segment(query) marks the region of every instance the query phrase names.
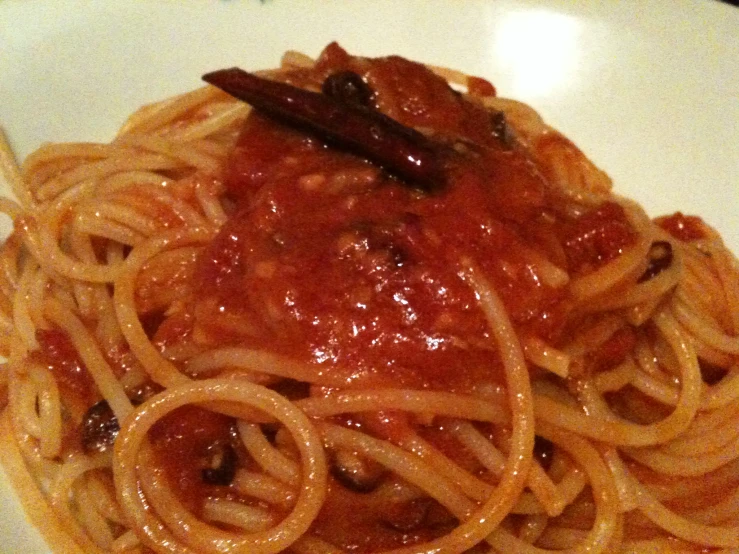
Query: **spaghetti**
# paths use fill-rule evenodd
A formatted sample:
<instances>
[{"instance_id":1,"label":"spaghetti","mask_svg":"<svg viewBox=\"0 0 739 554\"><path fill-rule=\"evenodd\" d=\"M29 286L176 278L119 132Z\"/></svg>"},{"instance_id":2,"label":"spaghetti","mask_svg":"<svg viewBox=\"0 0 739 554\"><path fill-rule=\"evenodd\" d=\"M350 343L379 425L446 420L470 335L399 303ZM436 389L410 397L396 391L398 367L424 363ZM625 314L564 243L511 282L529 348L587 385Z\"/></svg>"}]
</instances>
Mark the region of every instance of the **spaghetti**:
<instances>
[{"instance_id":1,"label":"spaghetti","mask_svg":"<svg viewBox=\"0 0 739 554\"><path fill-rule=\"evenodd\" d=\"M59 552L288 552L311 554L343 552L693 552L739 550L739 275L735 258L700 218L677 214L652 221L636 203L613 195L609 178L526 105L497 97L493 86L481 79L394 58L354 58L332 43L316 61L288 52L281 68L261 77L334 98L370 121L376 134L399 133L445 156L444 185L424 186L381 153L364 156L260 108L253 109L211 86L143 108L133 115L111 144L48 144L16 168L6 143L1 145L1 169L18 202L2 199L0 207L15 224L0 253L0 346L7 359L3 373L3 458L31 516Z\"/></svg>"}]
</instances>

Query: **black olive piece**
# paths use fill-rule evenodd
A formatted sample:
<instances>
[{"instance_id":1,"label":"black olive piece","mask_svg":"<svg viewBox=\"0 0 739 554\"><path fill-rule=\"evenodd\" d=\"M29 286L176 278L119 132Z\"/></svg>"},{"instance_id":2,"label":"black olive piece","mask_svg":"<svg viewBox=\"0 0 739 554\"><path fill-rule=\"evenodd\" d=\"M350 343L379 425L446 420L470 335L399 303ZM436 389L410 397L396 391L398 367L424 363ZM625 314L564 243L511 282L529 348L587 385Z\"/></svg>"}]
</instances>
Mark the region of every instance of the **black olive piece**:
<instances>
[{"instance_id":1,"label":"black olive piece","mask_svg":"<svg viewBox=\"0 0 739 554\"><path fill-rule=\"evenodd\" d=\"M540 436L536 435L534 445L534 459L539 463L542 468L546 471L550 468L554 454L555 448L552 442Z\"/></svg>"},{"instance_id":2,"label":"black olive piece","mask_svg":"<svg viewBox=\"0 0 739 554\"><path fill-rule=\"evenodd\" d=\"M502 111L493 111L490 116L491 129L494 136L497 137L504 146L509 147L512 145L514 138L512 130L507 123L505 113Z\"/></svg>"},{"instance_id":3,"label":"black olive piece","mask_svg":"<svg viewBox=\"0 0 739 554\"><path fill-rule=\"evenodd\" d=\"M120 428L118 420L107 402L104 400L95 404L87 410L83 418L82 425L82 438L81 436L83 450L87 453L98 452L103 452L112 446L119 432Z\"/></svg>"},{"instance_id":4,"label":"black olive piece","mask_svg":"<svg viewBox=\"0 0 739 554\"><path fill-rule=\"evenodd\" d=\"M201 472L202 480L208 485L227 486L231 484L235 476L238 463L238 457L236 452L230 444L218 442L208 448L206 459L206 466Z\"/></svg>"},{"instance_id":5,"label":"black olive piece","mask_svg":"<svg viewBox=\"0 0 739 554\"><path fill-rule=\"evenodd\" d=\"M339 71L328 76L325 80L322 86L322 93L337 100L354 105L369 107L373 101L374 93L361 76L354 72L346 70L344 71Z\"/></svg>"},{"instance_id":6,"label":"black olive piece","mask_svg":"<svg viewBox=\"0 0 739 554\"><path fill-rule=\"evenodd\" d=\"M651 244L649 252L649 260L647 268L638 280L638 284L651 279L672 265L673 255L672 245L666 241L657 241Z\"/></svg>"}]
</instances>

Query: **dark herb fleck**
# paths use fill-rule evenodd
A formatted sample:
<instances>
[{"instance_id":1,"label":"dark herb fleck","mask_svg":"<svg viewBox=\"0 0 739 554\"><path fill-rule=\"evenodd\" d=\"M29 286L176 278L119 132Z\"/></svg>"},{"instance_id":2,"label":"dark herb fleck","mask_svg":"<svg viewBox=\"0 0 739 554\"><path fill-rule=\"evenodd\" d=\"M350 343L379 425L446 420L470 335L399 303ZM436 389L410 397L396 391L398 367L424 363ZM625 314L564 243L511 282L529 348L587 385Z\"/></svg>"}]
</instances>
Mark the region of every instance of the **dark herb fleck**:
<instances>
[{"instance_id":1,"label":"dark herb fleck","mask_svg":"<svg viewBox=\"0 0 739 554\"><path fill-rule=\"evenodd\" d=\"M82 443L83 449L86 453L97 452L104 452L113 445L120 429L119 423L108 403L104 400L97 403L87 410L83 418L82 425Z\"/></svg>"}]
</instances>

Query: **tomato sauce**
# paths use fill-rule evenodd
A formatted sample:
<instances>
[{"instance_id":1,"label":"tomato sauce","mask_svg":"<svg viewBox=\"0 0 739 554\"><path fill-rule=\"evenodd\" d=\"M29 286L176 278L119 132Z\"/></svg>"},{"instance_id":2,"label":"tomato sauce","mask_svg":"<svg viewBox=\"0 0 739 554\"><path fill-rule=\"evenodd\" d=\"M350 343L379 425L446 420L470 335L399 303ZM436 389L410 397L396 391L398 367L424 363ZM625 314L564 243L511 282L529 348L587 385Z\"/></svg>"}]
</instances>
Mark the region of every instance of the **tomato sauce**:
<instances>
[{"instance_id":1,"label":"tomato sauce","mask_svg":"<svg viewBox=\"0 0 739 554\"><path fill-rule=\"evenodd\" d=\"M470 94L477 96L488 97L492 97L496 96L497 92L494 86L487 80L477 77L472 76L467 78L467 87Z\"/></svg>"},{"instance_id":2,"label":"tomato sauce","mask_svg":"<svg viewBox=\"0 0 739 554\"><path fill-rule=\"evenodd\" d=\"M670 216L661 217L656 220L657 224L669 233L675 238L686 242L704 239L706 236L704 223L700 217L682 214L680 211Z\"/></svg>"},{"instance_id":3,"label":"tomato sauce","mask_svg":"<svg viewBox=\"0 0 739 554\"><path fill-rule=\"evenodd\" d=\"M560 307L562 293L542 285L524 252L532 246L523 233L543 222L548 202L546 184L524 153L507 148L490 129L490 115L481 106L464 100L424 67L398 58L388 58L365 67L366 80L375 87L378 106L389 104L399 89L405 101L386 110L408 125L430 124L438 135L464 137L477 145L469 157L479 172L459 175L452 185L434 194L424 194L391 178L361 158L328 147L315 139L256 115L248 119L228 168L227 187L238 208L202 257L195 273L195 289L201 292L194 322L202 341L213 344L236 343L274 350L316 364L316 371L330 371L342 384L388 385L468 391L483 383L500 383L500 364L470 286L459 277L461 257L473 259L498 289L516 324L547 327ZM341 60L341 68L368 64ZM318 71L326 71L324 59Z\"/></svg>"},{"instance_id":4,"label":"tomato sauce","mask_svg":"<svg viewBox=\"0 0 739 554\"><path fill-rule=\"evenodd\" d=\"M518 333L553 340L561 334L572 303L565 287L555 288L542 282L531 253L547 258L572 274L585 274L615 258L636 239L622 208L609 202L577 218L566 216L562 200L523 149L500 137L501 121L473 99L460 95L425 67L394 56L376 60L353 58L332 44L312 69L297 69L282 79L315 91L334 70L356 71L373 90L373 108L455 150L463 161L444 187L428 194L396 179L366 160L253 112L246 122L225 171L225 187L234 212L195 263L188 309L164 320L153 338L162 346L190 340L205 348L234 345L272 351L304 362L334 387L386 386L467 392L504 383L503 366L474 292L461 275L462 259L471 259L498 292ZM372 495L351 491L332 478L328 498L311 531L330 542L358 552L410 544L443 534L454 521L440 506L380 506ZM212 491L198 482L198 460L207 441L223 441L230 426L179 412L170 416L167 430L156 430L155 448L170 477L194 506ZM409 428L406 416L389 412L336 421L380 437L398 438ZM465 466L479 470L469 455L451 447L440 434L429 429L425 438ZM604 365L615 363L630 340L626 335L615 338ZM482 83L472 82L479 94L495 94Z\"/></svg>"},{"instance_id":5,"label":"tomato sauce","mask_svg":"<svg viewBox=\"0 0 739 554\"><path fill-rule=\"evenodd\" d=\"M626 248L634 243L636 239L636 235L629 223L622 207L615 203L607 202L599 207L587 213L571 223L564 226L563 240L571 271L576 274L586 273L595 270L620 255Z\"/></svg>"},{"instance_id":6,"label":"tomato sauce","mask_svg":"<svg viewBox=\"0 0 739 554\"><path fill-rule=\"evenodd\" d=\"M97 400L95 384L91 376L67 335L62 331L54 329L47 330L39 329L36 333L36 337L39 344L39 350L32 355L36 361L48 367L60 388L64 397L74 398L76 402L86 406L93 404Z\"/></svg>"},{"instance_id":7,"label":"tomato sauce","mask_svg":"<svg viewBox=\"0 0 739 554\"><path fill-rule=\"evenodd\" d=\"M611 369L624 362L629 354L635 348L637 339L636 334L631 327L626 326L617 331L592 355L591 364L591 371L596 372L605 371Z\"/></svg>"},{"instance_id":8,"label":"tomato sauce","mask_svg":"<svg viewBox=\"0 0 739 554\"><path fill-rule=\"evenodd\" d=\"M348 552L373 552L389 550L400 546L425 542L447 533L456 525L457 521L439 503L427 498L399 501L389 501L385 498L370 496L348 490L332 479L329 483L327 498L311 530L315 535Z\"/></svg>"},{"instance_id":9,"label":"tomato sauce","mask_svg":"<svg viewBox=\"0 0 739 554\"><path fill-rule=\"evenodd\" d=\"M209 484L204 481L202 473L208 466L210 451L214 445L232 445L235 429L235 424L233 419L206 409L188 405L177 409L160 420L150 429L149 436L156 459L165 472L171 487L189 510L199 515L203 506L203 500L208 497L224 497L230 493L229 487Z\"/></svg>"}]
</instances>

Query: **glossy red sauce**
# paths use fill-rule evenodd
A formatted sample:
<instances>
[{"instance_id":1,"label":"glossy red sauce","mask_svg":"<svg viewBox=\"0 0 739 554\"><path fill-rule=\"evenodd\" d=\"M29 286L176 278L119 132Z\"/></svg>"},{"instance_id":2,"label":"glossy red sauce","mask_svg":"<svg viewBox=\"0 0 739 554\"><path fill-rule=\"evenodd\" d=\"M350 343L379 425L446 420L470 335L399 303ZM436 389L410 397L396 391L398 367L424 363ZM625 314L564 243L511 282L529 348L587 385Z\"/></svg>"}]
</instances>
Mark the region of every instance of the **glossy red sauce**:
<instances>
[{"instance_id":1,"label":"glossy red sauce","mask_svg":"<svg viewBox=\"0 0 739 554\"><path fill-rule=\"evenodd\" d=\"M478 77L471 76L467 78L467 88L469 93L476 96L491 97L496 96L496 88L488 81Z\"/></svg>"},{"instance_id":2,"label":"glossy red sauce","mask_svg":"<svg viewBox=\"0 0 739 554\"><path fill-rule=\"evenodd\" d=\"M591 361L592 367L592 371L596 372L608 370L613 368L625 361L628 355L632 352L636 345L636 335L633 329L627 326L617 331L594 353Z\"/></svg>"},{"instance_id":3,"label":"glossy red sauce","mask_svg":"<svg viewBox=\"0 0 739 554\"><path fill-rule=\"evenodd\" d=\"M229 494L228 486L212 485L203 481L202 472L208 466L209 450L214 444L231 444L234 431L234 419L196 406L187 405L177 409L158 421L148 433L156 457L160 465L164 470L172 488L190 511L196 514L201 512L204 499L208 497L223 497Z\"/></svg>"},{"instance_id":4,"label":"glossy red sauce","mask_svg":"<svg viewBox=\"0 0 739 554\"><path fill-rule=\"evenodd\" d=\"M96 387L92 377L68 336L62 331L55 329L39 329L36 333L36 337L39 344L39 350L33 353L34 360L48 367L62 391L64 397L73 396L84 405L88 406L97 401ZM103 353L115 376L119 378L125 374L135 362L134 358L127 343L113 346Z\"/></svg>"},{"instance_id":5,"label":"glossy red sauce","mask_svg":"<svg viewBox=\"0 0 739 554\"><path fill-rule=\"evenodd\" d=\"M67 335L63 332L55 329L47 330L40 329L35 333L40 349L33 354L34 360L48 367L55 379L64 397L73 397L77 402L87 406L91 405L97 400L95 383Z\"/></svg>"},{"instance_id":6,"label":"glossy red sauce","mask_svg":"<svg viewBox=\"0 0 739 554\"><path fill-rule=\"evenodd\" d=\"M571 309L567 290L545 286L531 260L533 251L574 274L589 273L616 257L636 239L621 207L609 202L576 219L565 217L562 201L525 152L502 141L489 114L481 105L460 95L422 66L397 57L369 60L350 57L337 46L329 46L314 70L296 70L285 80L316 90L330 72L347 69L359 73L375 92L375 108L455 149L469 169L455 172L446 188L426 194L395 180L370 163L253 113L245 124L226 171L226 188L235 208L227 222L196 263L188 309L163 321L154 338L161 346L189 340L206 347L236 345L270 350L308 363L321 378L341 387L391 386L466 392L503 383L502 365L473 291L460 275L462 258L471 258L499 293L518 332L556 341ZM356 552L409 544L443 534L454 522L440 506L379 505L372 495L351 491L333 479L326 503L311 531L333 543ZM214 492L199 481L202 452L209 442L223 440L230 430L227 419L211 421L198 413L177 411L153 433L157 456L192 507ZM340 423L398 443L412 428L407 415L385 412L336 419ZM426 430L425 438L463 465L477 471L473 458L447 442L444 434ZM630 338L618 336L609 347L606 366L619 359ZM479 95L495 93L481 82L472 82Z\"/></svg>"},{"instance_id":7,"label":"glossy red sauce","mask_svg":"<svg viewBox=\"0 0 739 554\"><path fill-rule=\"evenodd\" d=\"M587 273L600 267L620 255L626 248L634 243L637 236L628 221L622 207L615 203L607 202L599 207L585 214L576 220L564 226L563 241L571 272L575 274Z\"/></svg>"},{"instance_id":8,"label":"glossy red sauce","mask_svg":"<svg viewBox=\"0 0 739 554\"><path fill-rule=\"evenodd\" d=\"M74 425L65 426L62 439L62 452L79 452L82 448L82 431L79 425L82 421L87 410L100 399L95 383L68 336L62 331L55 329L38 329L35 334L40 348L33 352L30 357L33 362L47 368L55 380L61 397L64 399L65 411Z\"/></svg>"},{"instance_id":9,"label":"glossy red sauce","mask_svg":"<svg viewBox=\"0 0 739 554\"><path fill-rule=\"evenodd\" d=\"M705 229L705 225L700 217L682 214L680 211L670 216L661 217L656 220L657 224L664 229L674 237L678 239L687 242L706 238Z\"/></svg>"},{"instance_id":10,"label":"glossy red sauce","mask_svg":"<svg viewBox=\"0 0 739 554\"><path fill-rule=\"evenodd\" d=\"M240 138L229 169L227 185L239 208L204 254L196 272L196 289L204 292L195 311L199 335L214 344L235 343L264 347L313 363L345 383L397 385L441 389L470 390L483 383L500 382L500 364L489 340L487 325L470 288L459 276L461 257L471 257L496 285L515 323L549 334L560 317L562 293L542 285L523 250L533 246L524 234L546 223L547 186L525 154L505 147L490 131L489 114L478 105L468 103L422 66L394 57L369 66L367 80L375 85L379 106L389 101L379 91L395 94L398 88L414 102L394 106L393 113L401 112L405 123L430 124L442 134L470 137L478 146L470 160L485 174L461 174L452 185L437 194L424 195L383 175L379 169L356 157L326 148L321 142L258 117L251 117Z\"/></svg>"},{"instance_id":11,"label":"glossy red sauce","mask_svg":"<svg viewBox=\"0 0 739 554\"><path fill-rule=\"evenodd\" d=\"M456 521L441 505L430 499L392 502L349 490L334 480L330 480L326 501L311 530L315 535L348 552L374 552L388 550L399 546L429 541L450 531L456 525Z\"/></svg>"}]
</instances>

